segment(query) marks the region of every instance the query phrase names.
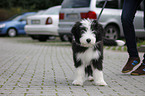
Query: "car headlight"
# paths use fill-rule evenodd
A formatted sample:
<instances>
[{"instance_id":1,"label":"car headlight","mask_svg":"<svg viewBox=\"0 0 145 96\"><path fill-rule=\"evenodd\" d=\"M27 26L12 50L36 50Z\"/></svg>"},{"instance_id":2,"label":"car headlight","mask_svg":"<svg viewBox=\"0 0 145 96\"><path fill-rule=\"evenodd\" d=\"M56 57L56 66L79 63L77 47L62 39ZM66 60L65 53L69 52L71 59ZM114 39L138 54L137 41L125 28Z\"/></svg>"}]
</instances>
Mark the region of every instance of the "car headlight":
<instances>
[{"instance_id":1,"label":"car headlight","mask_svg":"<svg viewBox=\"0 0 145 96\"><path fill-rule=\"evenodd\" d=\"M0 24L0 28L4 28L5 26L5 24Z\"/></svg>"}]
</instances>

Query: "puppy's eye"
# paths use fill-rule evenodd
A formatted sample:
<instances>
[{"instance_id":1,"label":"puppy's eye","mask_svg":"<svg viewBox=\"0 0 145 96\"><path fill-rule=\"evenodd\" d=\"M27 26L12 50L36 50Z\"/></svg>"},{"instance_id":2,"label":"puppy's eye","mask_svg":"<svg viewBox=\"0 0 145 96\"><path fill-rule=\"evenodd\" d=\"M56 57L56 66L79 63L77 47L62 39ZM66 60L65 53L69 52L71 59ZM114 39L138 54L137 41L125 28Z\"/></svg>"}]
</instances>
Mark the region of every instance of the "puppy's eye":
<instances>
[{"instance_id":1,"label":"puppy's eye","mask_svg":"<svg viewBox=\"0 0 145 96\"><path fill-rule=\"evenodd\" d=\"M81 33L85 33L84 29L83 31L82 29Z\"/></svg>"}]
</instances>

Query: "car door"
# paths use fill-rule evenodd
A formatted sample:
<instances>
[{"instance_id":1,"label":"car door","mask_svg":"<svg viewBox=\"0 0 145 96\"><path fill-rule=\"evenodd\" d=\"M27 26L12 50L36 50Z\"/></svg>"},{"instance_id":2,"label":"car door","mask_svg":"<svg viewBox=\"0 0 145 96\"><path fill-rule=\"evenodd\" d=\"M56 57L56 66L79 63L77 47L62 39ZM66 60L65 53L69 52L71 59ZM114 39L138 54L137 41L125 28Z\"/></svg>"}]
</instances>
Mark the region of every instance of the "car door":
<instances>
[{"instance_id":1,"label":"car door","mask_svg":"<svg viewBox=\"0 0 145 96\"><path fill-rule=\"evenodd\" d=\"M20 23L19 26L19 30L21 33L25 33L24 28L24 27L26 24L26 19L23 19L23 18L18 22Z\"/></svg>"},{"instance_id":2,"label":"car door","mask_svg":"<svg viewBox=\"0 0 145 96\"><path fill-rule=\"evenodd\" d=\"M144 10L143 12L144 8L144 2L142 2L139 7L136 13L134 21L134 25L137 38L138 37L145 37L144 23Z\"/></svg>"},{"instance_id":3,"label":"car door","mask_svg":"<svg viewBox=\"0 0 145 96\"><path fill-rule=\"evenodd\" d=\"M27 17L33 15L35 13L31 14L28 14L23 16L19 21L19 26L18 24L19 30L19 31L21 34L25 34L25 32L24 28L26 24Z\"/></svg>"},{"instance_id":4,"label":"car door","mask_svg":"<svg viewBox=\"0 0 145 96\"><path fill-rule=\"evenodd\" d=\"M25 34L24 27L26 24L26 18L23 14L21 17L17 22L17 30L19 34Z\"/></svg>"}]
</instances>

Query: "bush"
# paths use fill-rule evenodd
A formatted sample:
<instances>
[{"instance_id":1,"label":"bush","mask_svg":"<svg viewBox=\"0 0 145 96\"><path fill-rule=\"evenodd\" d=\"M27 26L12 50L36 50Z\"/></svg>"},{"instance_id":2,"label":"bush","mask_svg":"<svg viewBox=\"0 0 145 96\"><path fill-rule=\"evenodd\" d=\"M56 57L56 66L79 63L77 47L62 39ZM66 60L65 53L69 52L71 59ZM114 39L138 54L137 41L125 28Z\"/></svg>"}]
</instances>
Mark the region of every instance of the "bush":
<instances>
[{"instance_id":1,"label":"bush","mask_svg":"<svg viewBox=\"0 0 145 96\"><path fill-rule=\"evenodd\" d=\"M0 9L0 15L1 13L0 17L0 21L4 21L13 16L17 14L21 14L20 13L32 11L33 10L25 10L19 7L13 8L15 7L8 9Z\"/></svg>"},{"instance_id":2,"label":"bush","mask_svg":"<svg viewBox=\"0 0 145 96\"><path fill-rule=\"evenodd\" d=\"M2 0L0 3L0 15L1 13L0 17L0 21L6 20L7 19L13 16L14 15L25 12L28 12L36 10L41 10L46 9L53 6L59 5L61 4L63 0L52 0L54 1L50 0Z\"/></svg>"}]
</instances>

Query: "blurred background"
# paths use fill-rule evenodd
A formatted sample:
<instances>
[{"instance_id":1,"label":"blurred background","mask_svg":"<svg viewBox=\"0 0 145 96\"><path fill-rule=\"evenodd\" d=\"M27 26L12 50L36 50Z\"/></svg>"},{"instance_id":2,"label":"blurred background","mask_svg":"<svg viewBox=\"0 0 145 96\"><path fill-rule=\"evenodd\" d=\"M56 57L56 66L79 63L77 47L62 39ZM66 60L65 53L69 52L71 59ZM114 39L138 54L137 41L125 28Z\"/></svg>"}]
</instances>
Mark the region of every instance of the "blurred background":
<instances>
[{"instance_id":1,"label":"blurred background","mask_svg":"<svg viewBox=\"0 0 145 96\"><path fill-rule=\"evenodd\" d=\"M59 38L60 40L64 42L69 41L71 42L72 38L71 33L71 29L75 22L80 20L83 19L89 18L90 19L97 19L98 16L104 4L105 0L0 0L0 37L2 36L15 37L19 35L28 36L33 40L37 40L43 42L47 41L48 40L54 40ZM102 24L105 32L104 35L106 38L113 39L120 39L124 40L124 36L121 22L121 18L122 8L124 0L108 0L108 1L102 14L100 20L99 18L99 23ZM143 14L144 12L144 2L142 2L137 10L134 22L136 34L138 47L142 46L143 45L144 49L143 49L145 52L145 31L143 26L144 24L143 20L144 16ZM91 3L91 2L95 2L96 3Z\"/></svg>"},{"instance_id":2,"label":"blurred background","mask_svg":"<svg viewBox=\"0 0 145 96\"><path fill-rule=\"evenodd\" d=\"M4 21L13 16L16 14L19 14L23 12L29 12L33 11L37 12L35 11L46 9L53 6L59 5L61 4L63 0L53 0L53 3L52 0L0 0L0 21Z\"/></svg>"}]
</instances>

